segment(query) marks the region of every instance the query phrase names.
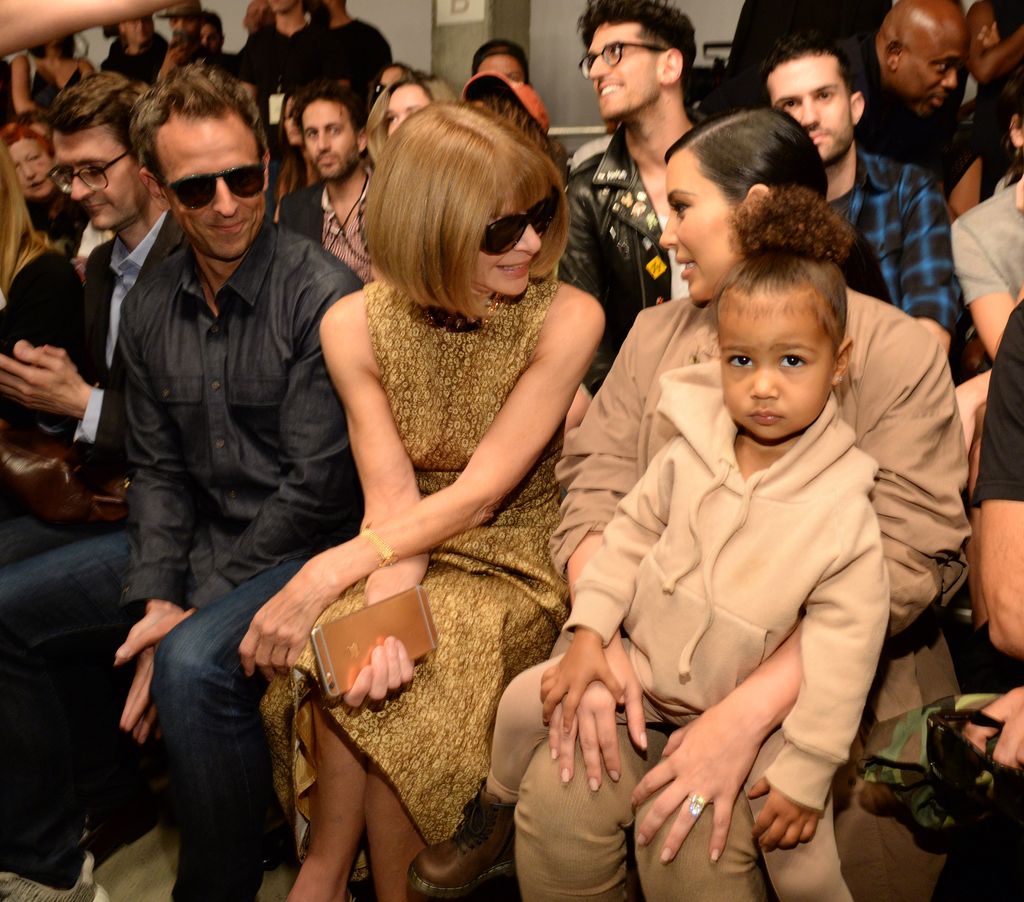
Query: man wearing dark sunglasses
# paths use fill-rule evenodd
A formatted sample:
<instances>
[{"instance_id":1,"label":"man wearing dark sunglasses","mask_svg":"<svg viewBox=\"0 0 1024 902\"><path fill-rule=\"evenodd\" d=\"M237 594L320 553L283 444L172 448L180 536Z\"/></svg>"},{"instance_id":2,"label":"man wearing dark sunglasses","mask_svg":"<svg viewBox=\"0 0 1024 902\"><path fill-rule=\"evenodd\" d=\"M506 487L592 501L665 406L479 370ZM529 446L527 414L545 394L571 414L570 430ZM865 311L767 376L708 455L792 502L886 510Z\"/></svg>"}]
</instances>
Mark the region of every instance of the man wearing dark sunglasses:
<instances>
[{"instance_id":1,"label":"man wearing dark sunglasses","mask_svg":"<svg viewBox=\"0 0 1024 902\"><path fill-rule=\"evenodd\" d=\"M319 321L331 303L360 285L349 271L311 242L264 222L266 142L256 106L241 84L215 67L195 65L178 69L139 99L134 108L130 135L152 195L166 204L188 239L126 300L118 334L127 378L128 523L118 548L100 537L76 543L74 559L47 557L50 566L29 583L24 569L6 568L0 587L0 666L7 688L0 712L11 724L0 741L0 832L12 830L10 850L0 843L0 870L22 874L11 898L37 898L27 878L64 890L90 878L91 865L78 846L84 816L77 792L80 760L93 754L82 721L95 720L93 732L121 729L141 744L160 726L170 764L171 792L182 837L174 897L180 902L254 899L261 883L263 818L272 797L269 757L257 706L266 685L260 676L244 677L237 649L254 615L313 554L359 532L361 501L341 408L326 374L319 342ZM133 677L122 709L111 670L111 661ZM32 603L7 618L6 596L21 594ZM108 687L97 678L82 688L83 675L104 671ZM24 784L22 807L15 806L10 787Z\"/></svg>"},{"instance_id":2,"label":"man wearing dark sunglasses","mask_svg":"<svg viewBox=\"0 0 1024 902\"><path fill-rule=\"evenodd\" d=\"M125 314L122 330L128 374L129 462L136 467L128 498L132 554L124 580L123 604L145 611L119 652L119 661L137 658L134 689L122 717L122 729L147 732L157 710L170 762L173 795L182 830L176 900L252 899L261 881L261 813L271 799L269 762L257 706L265 685L259 675L247 679L238 666L238 646L256 612L318 551L356 535L363 512L343 414L324 367L319 339L319 322L329 305L360 286L354 274L319 246L265 221L267 142L256 105L242 84L212 67L191 66L149 91L135 107L131 133L152 190L164 197L188 239L188 247L170 259Z\"/></svg>"},{"instance_id":3,"label":"man wearing dark sunglasses","mask_svg":"<svg viewBox=\"0 0 1024 902\"><path fill-rule=\"evenodd\" d=\"M574 163L569 180L570 237L558 274L563 280L599 298L606 312L605 335L585 385L592 392L597 390L640 309L686 295L685 286L669 253L658 244L669 211L664 189L665 151L692 126L684 105L684 85L695 56L694 30L687 16L665 0L590 0L578 24L586 52L580 64L581 73L593 83L602 118L619 124L607 148Z\"/></svg>"}]
</instances>

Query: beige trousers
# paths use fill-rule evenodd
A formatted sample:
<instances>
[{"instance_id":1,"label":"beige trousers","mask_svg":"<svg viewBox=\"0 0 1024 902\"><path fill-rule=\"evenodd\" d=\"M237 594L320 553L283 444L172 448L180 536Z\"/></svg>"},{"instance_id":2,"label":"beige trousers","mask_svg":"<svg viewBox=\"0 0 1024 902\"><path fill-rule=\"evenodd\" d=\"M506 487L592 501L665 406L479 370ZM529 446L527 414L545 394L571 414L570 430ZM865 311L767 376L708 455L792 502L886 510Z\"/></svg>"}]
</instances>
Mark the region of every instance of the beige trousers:
<instances>
[{"instance_id":1,"label":"beige trousers","mask_svg":"<svg viewBox=\"0 0 1024 902\"><path fill-rule=\"evenodd\" d=\"M499 706L488 789L510 802L521 792L516 813L516 860L521 892L525 901L583 898L625 899L626 832L635 820L629 797L643 775L660 760L666 736L651 730L648 754L641 757L633 748L624 725L618 729L623 770L618 784L605 778L599 791L592 792L583 778L583 760L577 748L574 780L562 785L556 764L549 758L541 716L540 678L550 661L522 673L508 686ZM659 861L662 839L672 820L647 845L636 849L637 868L641 885L648 902L673 899L758 900L765 898L765 886L759 863L759 851L751 835L753 820L766 799L750 802L742 796L736 800L728 841L719 862L711 863L708 853L712 821L709 811L699 818L674 861L666 864ZM782 902L852 902L841 875L829 803L812 842L764 856L774 889ZM783 739L777 731L764 745L747 784L752 785L777 754ZM641 820L652 798L635 813Z\"/></svg>"}]
</instances>

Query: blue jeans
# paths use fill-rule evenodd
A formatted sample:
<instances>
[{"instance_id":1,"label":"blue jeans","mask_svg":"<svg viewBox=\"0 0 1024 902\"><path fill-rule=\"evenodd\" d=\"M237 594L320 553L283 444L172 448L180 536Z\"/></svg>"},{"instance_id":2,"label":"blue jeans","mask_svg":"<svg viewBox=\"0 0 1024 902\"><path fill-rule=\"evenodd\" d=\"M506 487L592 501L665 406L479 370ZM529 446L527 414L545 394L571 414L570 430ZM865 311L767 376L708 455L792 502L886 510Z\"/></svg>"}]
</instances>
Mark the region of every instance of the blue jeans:
<instances>
[{"instance_id":1,"label":"blue jeans","mask_svg":"<svg viewBox=\"0 0 1024 902\"><path fill-rule=\"evenodd\" d=\"M0 870L12 871L52 887L71 887L78 878L82 857L77 846L83 825L84 783L105 784L105 769L117 769L122 761L122 740L117 726L125 690L112 668L113 654L131 627L130 614L119 606L120 588L130 551L123 530L109 535L67 545L0 569L0 748Z\"/></svg>"},{"instance_id":2,"label":"blue jeans","mask_svg":"<svg viewBox=\"0 0 1024 902\"><path fill-rule=\"evenodd\" d=\"M0 567L24 560L51 549L97 536L104 535L123 529L123 524L91 523L78 523L60 524L48 523L25 511L8 498L0 496Z\"/></svg>"},{"instance_id":3,"label":"blue jeans","mask_svg":"<svg viewBox=\"0 0 1024 902\"><path fill-rule=\"evenodd\" d=\"M83 780L106 762L117 760L121 738L117 726L124 697L123 681L114 676L111 659L133 623L132 612L120 606L120 588L130 553L123 531L64 546L0 570L0 867L53 887L71 887L79 875L82 858L77 846L83 823ZM254 614L302 566L300 560L273 567L199 611L166 636L158 648L153 689L170 760L172 796L181 824L182 842L176 900L252 900L262 879L259 840L271 793L269 760L257 708L265 685L261 678L246 679L240 668L237 648Z\"/></svg>"},{"instance_id":4,"label":"blue jeans","mask_svg":"<svg viewBox=\"0 0 1024 902\"><path fill-rule=\"evenodd\" d=\"M181 831L181 849L174 895L175 901L230 902L254 899L263 877L261 843L266 813L272 797L271 765L258 707L267 684L259 674L247 679L241 669L238 648L255 614L300 568L304 560L284 563L260 574L182 622L158 645L152 689L169 758L171 791Z\"/></svg>"}]
</instances>

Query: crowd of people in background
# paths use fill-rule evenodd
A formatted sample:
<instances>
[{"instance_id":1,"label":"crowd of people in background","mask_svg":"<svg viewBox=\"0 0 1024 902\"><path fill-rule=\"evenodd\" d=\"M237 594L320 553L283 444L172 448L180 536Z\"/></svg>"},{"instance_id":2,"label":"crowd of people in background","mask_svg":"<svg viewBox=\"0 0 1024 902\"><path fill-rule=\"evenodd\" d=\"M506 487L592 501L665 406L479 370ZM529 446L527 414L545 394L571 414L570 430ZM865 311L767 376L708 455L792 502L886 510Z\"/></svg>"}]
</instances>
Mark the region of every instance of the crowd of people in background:
<instances>
[{"instance_id":1,"label":"crowd of people in background","mask_svg":"<svg viewBox=\"0 0 1024 902\"><path fill-rule=\"evenodd\" d=\"M388 38L337 0L251 0L244 47L227 53L222 18L199 3L128 0L97 72L76 33L110 19L101 0L15 15L0 23L9 60L0 66L0 770L0 899L104 902L94 869L155 826L160 804L142 764L159 743L181 841L175 900L255 899L275 828L300 864L291 902L340 899L368 872L378 900L457 898L515 874L522 899L857 900L1020 898L1024 886L1024 262L1024 4L1009 0L800 3L744 0L728 64L701 74L691 20L670 0L580 0L580 51L561 62L591 82L606 134L569 151L558 138L522 45L498 35L475 50L461 86L393 59ZM416 660L396 635L380 635L342 686L309 639L409 590L426 592L437 646Z\"/></svg>"}]
</instances>

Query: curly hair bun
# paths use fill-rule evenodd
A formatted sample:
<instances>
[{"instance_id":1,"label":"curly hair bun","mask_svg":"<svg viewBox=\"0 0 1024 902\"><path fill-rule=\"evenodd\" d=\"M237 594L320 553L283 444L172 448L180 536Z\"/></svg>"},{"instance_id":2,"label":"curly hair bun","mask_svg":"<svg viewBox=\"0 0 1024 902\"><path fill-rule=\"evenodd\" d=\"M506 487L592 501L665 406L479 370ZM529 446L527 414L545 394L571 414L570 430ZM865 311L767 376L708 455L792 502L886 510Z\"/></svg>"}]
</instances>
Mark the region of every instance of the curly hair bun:
<instances>
[{"instance_id":1,"label":"curly hair bun","mask_svg":"<svg viewBox=\"0 0 1024 902\"><path fill-rule=\"evenodd\" d=\"M747 258L769 253L783 253L815 260L831 262L841 267L846 262L855 241L855 234L851 225L831 208L820 195L803 186L774 187L764 195L751 198L737 206L734 216L736 241L743 256Z\"/></svg>"}]
</instances>

